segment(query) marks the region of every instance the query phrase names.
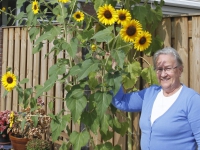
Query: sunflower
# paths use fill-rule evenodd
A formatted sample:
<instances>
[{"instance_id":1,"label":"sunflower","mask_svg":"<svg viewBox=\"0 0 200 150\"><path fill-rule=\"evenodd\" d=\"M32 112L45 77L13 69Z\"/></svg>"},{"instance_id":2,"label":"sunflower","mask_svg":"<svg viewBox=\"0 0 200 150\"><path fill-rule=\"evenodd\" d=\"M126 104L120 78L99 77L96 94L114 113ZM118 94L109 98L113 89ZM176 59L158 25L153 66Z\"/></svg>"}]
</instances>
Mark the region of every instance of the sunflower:
<instances>
[{"instance_id":1,"label":"sunflower","mask_svg":"<svg viewBox=\"0 0 200 150\"><path fill-rule=\"evenodd\" d=\"M131 19L131 15L129 11L125 9L120 9L116 11L118 16L117 17L117 22L118 24L122 24L126 22L126 21L130 21Z\"/></svg>"},{"instance_id":2,"label":"sunflower","mask_svg":"<svg viewBox=\"0 0 200 150\"><path fill-rule=\"evenodd\" d=\"M37 1L35 1L37 0L33 1L32 6L32 10L34 14L37 14L39 11L39 6Z\"/></svg>"},{"instance_id":3,"label":"sunflower","mask_svg":"<svg viewBox=\"0 0 200 150\"><path fill-rule=\"evenodd\" d=\"M16 76L10 72L6 72L2 77L1 82L2 80L2 84L7 91L10 91L16 86L17 82Z\"/></svg>"},{"instance_id":4,"label":"sunflower","mask_svg":"<svg viewBox=\"0 0 200 150\"><path fill-rule=\"evenodd\" d=\"M65 3L69 2L71 0L58 0L58 2Z\"/></svg>"},{"instance_id":5,"label":"sunflower","mask_svg":"<svg viewBox=\"0 0 200 150\"><path fill-rule=\"evenodd\" d=\"M105 4L104 6L100 7L99 6L98 15L97 13L99 21L104 24L106 25L110 25L114 24L117 20L117 14L115 9L109 4L110 5Z\"/></svg>"},{"instance_id":6,"label":"sunflower","mask_svg":"<svg viewBox=\"0 0 200 150\"><path fill-rule=\"evenodd\" d=\"M128 22L126 22L123 24L123 28L120 30L120 34L122 38L125 42L129 42L131 41L133 42L135 38L138 34L141 30L142 32L142 26L139 21L138 21L134 19Z\"/></svg>"},{"instance_id":7,"label":"sunflower","mask_svg":"<svg viewBox=\"0 0 200 150\"><path fill-rule=\"evenodd\" d=\"M142 33L141 31L135 39L134 44L134 48L139 51L143 51L147 49L150 45L152 40L151 34L147 31L142 31Z\"/></svg>"},{"instance_id":8,"label":"sunflower","mask_svg":"<svg viewBox=\"0 0 200 150\"><path fill-rule=\"evenodd\" d=\"M84 20L84 16L83 12L79 11L78 11L74 13L73 16L74 19L79 22L83 20Z\"/></svg>"}]
</instances>

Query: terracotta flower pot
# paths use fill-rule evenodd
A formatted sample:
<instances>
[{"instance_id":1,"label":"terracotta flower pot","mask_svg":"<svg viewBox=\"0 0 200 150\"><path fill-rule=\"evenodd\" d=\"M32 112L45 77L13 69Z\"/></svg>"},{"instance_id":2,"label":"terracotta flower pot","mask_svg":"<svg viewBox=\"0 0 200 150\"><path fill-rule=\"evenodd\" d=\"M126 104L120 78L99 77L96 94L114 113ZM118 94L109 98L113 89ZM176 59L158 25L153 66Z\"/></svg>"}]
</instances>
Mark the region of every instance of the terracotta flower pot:
<instances>
[{"instance_id":1,"label":"terracotta flower pot","mask_svg":"<svg viewBox=\"0 0 200 150\"><path fill-rule=\"evenodd\" d=\"M24 138L19 138L12 135L12 133L9 134L9 135L12 146L14 150L26 150L26 145L29 140L30 139Z\"/></svg>"}]
</instances>

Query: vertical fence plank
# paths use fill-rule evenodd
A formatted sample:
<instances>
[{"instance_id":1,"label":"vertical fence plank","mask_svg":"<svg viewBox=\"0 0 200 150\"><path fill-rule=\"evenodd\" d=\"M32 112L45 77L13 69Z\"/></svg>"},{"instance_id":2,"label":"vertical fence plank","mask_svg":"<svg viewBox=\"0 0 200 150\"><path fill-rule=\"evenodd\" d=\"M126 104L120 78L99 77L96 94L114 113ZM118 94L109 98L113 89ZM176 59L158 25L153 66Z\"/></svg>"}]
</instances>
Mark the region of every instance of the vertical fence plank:
<instances>
[{"instance_id":1,"label":"vertical fence plank","mask_svg":"<svg viewBox=\"0 0 200 150\"><path fill-rule=\"evenodd\" d=\"M40 84L39 82L40 72L40 54L42 54L38 52L34 54L33 57L33 86ZM40 35L39 33L36 37L36 40ZM35 42L36 41L32 42L35 43Z\"/></svg>"},{"instance_id":2,"label":"vertical fence plank","mask_svg":"<svg viewBox=\"0 0 200 150\"><path fill-rule=\"evenodd\" d=\"M20 44L21 34L20 32L21 28L17 27L19 28L15 28L15 37L14 52L15 50L14 60L15 64L14 62L14 73L16 76L20 76L20 69L19 71L20 65L20 58L21 48ZM18 94L16 90L14 90L13 93L13 105L12 110L17 111L18 111Z\"/></svg>"},{"instance_id":3,"label":"vertical fence plank","mask_svg":"<svg viewBox=\"0 0 200 150\"><path fill-rule=\"evenodd\" d=\"M63 98L63 90L64 92L63 88L63 84L61 83L56 83L55 86L56 87L55 90L55 97L59 97L55 99L55 113L59 113L63 108L64 107L63 104L63 100L59 98ZM62 50L57 56L57 59L63 58L64 55ZM61 76L60 76L57 78L61 78Z\"/></svg>"},{"instance_id":4,"label":"vertical fence plank","mask_svg":"<svg viewBox=\"0 0 200 150\"><path fill-rule=\"evenodd\" d=\"M41 51L41 58L40 63L41 61L40 74L40 84L43 85L44 85L44 84L48 77L48 73L47 70L48 72L47 63L47 57L46 59L45 54L47 54L48 45L47 41L43 41L43 47ZM42 96L41 98L45 103L46 104L47 97L46 96ZM48 94L46 93L46 92L42 94L44 95ZM46 107L45 110L46 112Z\"/></svg>"},{"instance_id":5,"label":"vertical fence plank","mask_svg":"<svg viewBox=\"0 0 200 150\"><path fill-rule=\"evenodd\" d=\"M116 133L114 133L113 142L114 145L118 145L116 144L120 145L122 150L126 150L126 145L127 147L126 142L126 134L122 137L120 134ZM119 121L123 121L124 120L121 115L117 115L117 116L119 119ZM126 113L125 112L121 112L125 115L126 117Z\"/></svg>"},{"instance_id":6,"label":"vertical fence plank","mask_svg":"<svg viewBox=\"0 0 200 150\"><path fill-rule=\"evenodd\" d=\"M53 99L54 95L54 88L51 88L47 93L48 97L46 101L46 104L48 105L49 102L54 101L54 97ZM48 56L48 62L47 67L48 69L53 65L55 60L54 57L53 53L50 53ZM48 47L48 52L50 52L53 47L53 42L49 43L48 45L49 49ZM47 113L50 113L52 111L47 107L49 106L46 106Z\"/></svg>"},{"instance_id":7,"label":"vertical fence plank","mask_svg":"<svg viewBox=\"0 0 200 150\"><path fill-rule=\"evenodd\" d=\"M172 21L171 23L171 18L164 18L163 20L156 30L156 35L160 35L159 36L164 42L164 46L167 47L165 46L170 46L171 44L171 36L172 38L171 31L172 29L171 28L172 24L171 26Z\"/></svg>"},{"instance_id":8,"label":"vertical fence plank","mask_svg":"<svg viewBox=\"0 0 200 150\"><path fill-rule=\"evenodd\" d=\"M2 75L5 74L7 65L8 61L7 63L8 56L8 52L7 54L8 50L8 36L9 38L8 28L4 29L3 30L3 49L2 64ZM3 97L3 94L5 91L4 87L3 87L1 83L1 110L5 110L6 108L6 99L7 98Z\"/></svg>"},{"instance_id":9,"label":"vertical fence plank","mask_svg":"<svg viewBox=\"0 0 200 150\"><path fill-rule=\"evenodd\" d=\"M65 111L64 110L64 115L66 115L71 114L71 113L67 106L66 101L64 98L63 106L64 104L63 108ZM67 86L68 82L72 80L71 77L68 77L68 79L66 79L64 86ZM65 59L69 58L69 53L68 55L67 51L64 51L64 57ZM68 126L71 131L72 126L71 123L71 121L67 123L66 126ZM64 94L63 97L65 98L68 91L66 90L64 90ZM67 66L66 73L66 75L69 71L68 67L70 66ZM67 140L65 139L62 141L67 142ZM66 128L64 131L67 133ZM69 38L70 38L69 34L68 37ZM70 41L69 39L68 42Z\"/></svg>"},{"instance_id":10,"label":"vertical fence plank","mask_svg":"<svg viewBox=\"0 0 200 150\"><path fill-rule=\"evenodd\" d=\"M195 16L193 17L192 18L192 38L193 48L190 52L190 87L194 89L198 92L200 93L200 62L199 47L200 49L200 26L199 21L200 23L200 18L199 16Z\"/></svg>"},{"instance_id":11,"label":"vertical fence plank","mask_svg":"<svg viewBox=\"0 0 200 150\"><path fill-rule=\"evenodd\" d=\"M189 62L192 60L189 60L193 58L191 58L191 54L193 50L193 43L192 39L189 39L189 59L188 60L189 64L188 62L189 68L188 67L189 71L189 75L188 73L189 83L189 87L191 87L190 83L191 85L190 80L192 80L191 77L191 72L190 74L191 70L191 66L190 68L191 63Z\"/></svg>"},{"instance_id":12,"label":"vertical fence plank","mask_svg":"<svg viewBox=\"0 0 200 150\"><path fill-rule=\"evenodd\" d=\"M191 38L192 36L192 22L189 16L188 19L188 38Z\"/></svg>"},{"instance_id":13,"label":"vertical fence plank","mask_svg":"<svg viewBox=\"0 0 200 150\"><path fill-rule=\"evenodd\" d=\"M9 30L9 34L8 49L8 61L7 59L8 63L8 67L11 67L13 70L14 58L14 28L10 28ZM9 92L8 96L7 94L6 103L6 108L7 110L11 110L12 109L11 105L12 107L13 93L11 92Z\"/></svg>"},{"instance_id":14,"label":"vertical fence plank","mask_svg":"<svg viewBox=\"0 0 200 150\"><path fill-rule=\"evenodd\" d=\"M26 67L27 69L26 74L26 78L30 79L29 80L29 81L26 85L26 87L30 88L33 87L33 58L32 47L33 45L29 37L29 33L27 39L27 62Z\"/></svg>"},{"instance_id":15,"label":"vertical fence plank","mask_svg":"<svg viewBox=\"0 0 200 150\"><path fill-rule=\"evenodd\" d=\"M101 144L102 143L101 138L100 131L97 131L97 134L95 134L92 132L90 132L91 135L93 139L95 145ZM94 149L90 144L89 150L93 150Z\"/></svg>"},{"instance_id":16,"label":"vertical fence plank","mask_svg":"<svg viewBox=\"0 0 200 150\"><path fill-rule=\"evenodd\" d=\"M25 28L21 28L21 46L20 61L20 81L25 78L26 72L27 55L26 56L27 52L27 46L26 42L27 38L27 29ZM22 85L22 88L25 88L25 85Z\"/></svg>"},{"instance_id":17,"label":"vertical fence plank","mask_svg":"<svg viewBox=\"0 0 200 150\"><path fill-rule=\"evenodd\" d=\"M188 18L186 17L179 17L174 19L175 25L175 44L174 48L177 50L184 63L184 72L181 76L181 82L185 84L187 87L188 85L188 32L189 34L188 29Z\"/></svg>"},{"instance_id":18,"label":"vertical fence plank","mask_svg":"<svg viewBox=\"0 0 200 150\"><path fill-rule=\"evenodd\" d=\"M132 118L132 120L134 125L133 126L133 133L132 131L133 137L132 135L133 143L133 150L140 150L140 133L141 135L139 124L140 113L137 112L133 113Z\"/></svg>"},{"instance_id":19,"label":"vertical fence plank","mask_svg":"<svg viewBox=\"0 0 200 150\"><path fill-rule=\"evenodd\" d=\"M80 132L81 131L81 127L82 127L79 123L75 123L71 121L71 131L75 131ZM80 55L81 49L79 49L77 50L76 59L74 60L75 64L78 64L79 62L79 58L81 58L81 53ZM72 39L71 35L67 35L67 40L70 44L71 37ZM69 55L68 57L70 57Z\"/></svg>"},{"instance_id":20,"label":"vertical fence plank","mask_svg":"<svg viewBox=\"0 0 200 150\"><path fill-rule=\"evenodd\" d=\"M20 45L21 45L20 62L20 75L19 79L20 81L24 79L26 76L26 72L27 56L27 29L25 28L21 28L21 41ZM24 84L20 86L23 88L21 89L25 89L26 88ZM20 108L18 109L21 109L21 107L19 106Z\"/></svg>"}]
</instances>

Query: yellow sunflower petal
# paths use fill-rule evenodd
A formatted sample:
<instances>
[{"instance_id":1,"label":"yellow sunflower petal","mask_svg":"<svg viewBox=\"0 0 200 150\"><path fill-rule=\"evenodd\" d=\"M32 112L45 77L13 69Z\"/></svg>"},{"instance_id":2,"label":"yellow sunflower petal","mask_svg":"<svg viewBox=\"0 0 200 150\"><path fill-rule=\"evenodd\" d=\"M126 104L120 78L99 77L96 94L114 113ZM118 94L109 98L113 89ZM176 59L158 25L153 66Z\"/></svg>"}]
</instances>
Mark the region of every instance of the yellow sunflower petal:
<instances>
[{"instance_id":1,"label":"yellow sunflower petal","mask_svg":"<svg viewBox=\"0 0 200 150\"><path fill-rule=\"evenodd\" d=\"M7 91L11 91L16 85L17 83L17 79L15 75L10 72L5 73L2 77L1 82L2 80L2 84Z\"/></svg>"},{"instance_id":2,"label":"yellow sunflower petal","mask_svg":"<svg viewBox=\"0 0 200 150\"><path fill-rule=\"evenodd\" d=\"M110 25L114 24L117 20L117 14L115 9L109 4L110 5L105 4L104 6L100 7L99 8L97 15L100 22L106 25Z\"/></svg>"},{"instance_id":3,"label":"yellow sunflower petal","mask_svg":"<svg viewBox=\"0 0 200 150\"><path fill-rule=\"evenodd\" d=\"M35 1L37 0L33 1L32 6L32 10L34 14L37 14L39 11L39 6L37 1Z\"/></svg>"},{"instance_id":4,"label":"yellow sunflower petal","mask_svg":"<svg viewBox=\"0 0 200 150\"><path fill-rule=\"evenodd\" d=\"M84 20L84 13L80 11L78 11L74 13L73 16L74 19L79 22L83 20Z\"/></svg>"},{"instance_id":5,"label":"yellow sunflower petal","mask_svg":"<svg viewBox=\"0 0 200 150\"><path fill-rule=\"evenodd\" d=\"M122 29L120 30L120 34L122 38L125 42L132 42L136 39L135 38L139 33L140 32L142 31L142 26L139 21L138 21L134 19L134 20L129 21L124 23Z\"/></svg>"},{"instance_id":6,"label":"yellow sunflower petal","mask_svg":"<svg viewBox=\"0 0 200 150\"><path fill-rule=\"evenodd\" d=\"M141 31L135 39L134 44L134 48L139 51L143 51L147 49L150 45L152 40L151 34L147 31L143 31L142 33Z\"/></svg>"},{"instance_id":7,"label":"yellow sunflower petal","mask_svg":"<svg viewBox=\"0 0 200 150\"><path fill-rule=\"evenodd\" d=\"M118 24L122 24L122 25L126 22L130 21L131 19L131 15L129 11L125 9L120 9L116 11L117 13L117 22Z\"/></svg>"}]
</instances>

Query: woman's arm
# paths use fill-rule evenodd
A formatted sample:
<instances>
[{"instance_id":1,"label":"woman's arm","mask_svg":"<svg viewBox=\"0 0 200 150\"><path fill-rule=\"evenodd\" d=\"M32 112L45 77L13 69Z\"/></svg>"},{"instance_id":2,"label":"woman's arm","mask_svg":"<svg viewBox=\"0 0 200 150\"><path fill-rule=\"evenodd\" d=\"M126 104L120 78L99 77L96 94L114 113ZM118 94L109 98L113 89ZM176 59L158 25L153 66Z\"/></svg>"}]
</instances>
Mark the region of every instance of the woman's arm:
<instances>
[{"instance_id":1,"label":"woman's arm","mask_svg":"<svg viewBox=\"0 0 200 150\"><path fill-rule=\"evenodd\" d=\"M192 97L192 98L188 105L188 120L190 124L192 131L198 146L198 150L200 150L200 95L196 94Z\"/></svg>"},{"instance_id":2,"label":"woman's arm","mask_svg":"<svg viewBox=\"0 0 200 150\"><path fill-rule=\"evenodd\" d=\"M119 90L115 96L114 96L112 100L112 104L117 108L123 111L132 112L136 112L141 111L142 107L143 100L144 94L146 90L146 89L140 91L129 93L124 93L123 86L121 86Z\"/></svg>"}]
</instances>

